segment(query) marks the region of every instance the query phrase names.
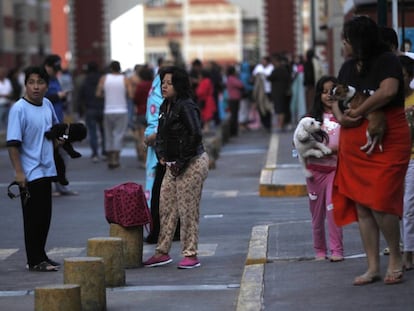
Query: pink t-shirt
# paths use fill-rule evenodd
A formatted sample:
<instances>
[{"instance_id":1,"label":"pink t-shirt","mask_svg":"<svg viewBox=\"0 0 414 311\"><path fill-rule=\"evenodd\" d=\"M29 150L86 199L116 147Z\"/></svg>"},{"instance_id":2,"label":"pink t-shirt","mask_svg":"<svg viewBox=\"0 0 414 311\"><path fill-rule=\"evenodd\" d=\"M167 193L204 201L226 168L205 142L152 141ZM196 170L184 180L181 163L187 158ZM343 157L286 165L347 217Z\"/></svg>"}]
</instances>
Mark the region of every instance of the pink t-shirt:
<instances>
[{"instance_id":1,"label":"pink t-shirt","mask_svg":"<svg viewBox=\"0 0 414 311\"><path fill-rule=\"evenodd\" d=\"M336 167L337 163L337 151L339 143L340 129L340 125L332 113L323 113L323 122L321 128L329 135L329 140L328 147L334 150L334 152L332 155L328 155L321 158L316 158L312 157L308 158L307 162L308 166L310 164L314 165L323 166Z\"/></svg>"}]
</instances>

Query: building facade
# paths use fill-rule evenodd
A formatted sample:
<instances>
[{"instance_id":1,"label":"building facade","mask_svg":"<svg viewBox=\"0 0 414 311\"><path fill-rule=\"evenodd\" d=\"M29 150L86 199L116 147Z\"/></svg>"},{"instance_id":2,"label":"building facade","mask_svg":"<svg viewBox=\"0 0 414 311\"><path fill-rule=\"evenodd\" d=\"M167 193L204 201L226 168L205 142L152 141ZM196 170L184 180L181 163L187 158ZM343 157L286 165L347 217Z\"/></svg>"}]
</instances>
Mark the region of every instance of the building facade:
<instances>
[{"instance_id":1,"label":"building facade","mask_svg":"<svg viewBox=\"0 0 414 311\"><path fill-rule=\"evenodd\" d=\"M0 16L1 20L0 33L0 64L9 68L25 66L27 64L39 64L43 59L44 55L50 51L50 10L49 1L45 1L39 0L35 1L17 0L4 0L0 2Z\"/></svg>"},{"instance_id":2,"label":"building facade","mask_svg":"<svg viewBox=\"0 0 414 311\"><path fill-rule=\"evenodd\" d=\"M125 67L144 62L155 64L159 57L169 58L178 57L188 65L195 57L205 61L212 60L222 63L232 63L247 60L253 63L258 62L262 56L277 52L285 52L291 55L302 55L310 48L314 48L320 57L326 59L329 74L336 74L343 61L341 46L341 32L344 19L354 14L367 14L376 19L378 14L376 5L378 1L370 0L227 0L69 0L1 0L0 5L0 17L2 21L0 29L0 63L10 68L40 63L47 53L57 53L62 57L63 66L79 72L90 61L97 61L103 68L113 57L123 62L122 52L128 51L131 59ZM396 15L398 24L397 31L410 35L414 33L414 0L404 0L405 6L401 9L402 1L387 1L387 26L394 25ZM392 12L392 3L399 3L398 13Z\"/></svg>"}]
</instances>

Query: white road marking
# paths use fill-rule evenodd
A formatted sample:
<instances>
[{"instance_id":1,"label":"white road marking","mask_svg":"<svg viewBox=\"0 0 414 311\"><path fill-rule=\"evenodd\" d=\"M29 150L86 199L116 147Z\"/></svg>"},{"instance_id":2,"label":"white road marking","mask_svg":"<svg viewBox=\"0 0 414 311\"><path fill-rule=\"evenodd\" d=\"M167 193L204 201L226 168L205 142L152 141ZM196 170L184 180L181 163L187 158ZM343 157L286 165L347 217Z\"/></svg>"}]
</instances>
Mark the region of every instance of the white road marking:
<instances>
[{"instance_id":1,"label":"white road marking","mask_svg":"<svg viewBox=\"0 0 414 311\"><path fill-rule=\"evenodd\" d=\"M0 249L0 260L4 260L8 258L10 256L17 252L20 249Z\"/></svg>"},{"instance_id":2,"label":"white road marking","mask_svg":"<svg viewBox=\"0 0 414 311\"><path fill-rule=\"evenodd\" d=\"M217 214L215 215L204 215L204 218L207 219L219 218L223 218L223 214Z\"/></svg>"},{"instance_id":3,"label":"white road marking","mask_svg":"<svg viewBox=\"0 0 414 311\"><path fill-rule=\"evenodd\" d=\"M53 256L72 257L76 257L82 254L82 252L84 252L86 248L85 247L79 248L74 248L56 247L58 248L53 248L47 252L48 257L49 256Z\"/></svg>"},{"instance_id":4,"label":"white road marking","mask_svg":"<svg viewBox=\"0 0 414 311\"><path fill-rule=\"evenodd\" d=\"M240 288L240 284L232 284L214 285L210 285L204 284L198 285L174 285L168 286L164 285L142 286L131 286L108 288L105 290L108 292L126 292L149 291L205 291L232 290ZM19 296L34 295L34 290L22 290L20 291L0 291L0 297L14 297Z\"/></svg>"},{"instance_id":5,"label":"white road marking","mask_svg":"<svg viewBox=\"0 0 414 311\"><path fill-rule=\"evenodd\" d=\"M225 191L214 191L212 195L212 197L217 198L225 197L226 198L233 197L237 197L237 196L239 192L238 190L229 190Z\"/></svg>"}]
</instances>

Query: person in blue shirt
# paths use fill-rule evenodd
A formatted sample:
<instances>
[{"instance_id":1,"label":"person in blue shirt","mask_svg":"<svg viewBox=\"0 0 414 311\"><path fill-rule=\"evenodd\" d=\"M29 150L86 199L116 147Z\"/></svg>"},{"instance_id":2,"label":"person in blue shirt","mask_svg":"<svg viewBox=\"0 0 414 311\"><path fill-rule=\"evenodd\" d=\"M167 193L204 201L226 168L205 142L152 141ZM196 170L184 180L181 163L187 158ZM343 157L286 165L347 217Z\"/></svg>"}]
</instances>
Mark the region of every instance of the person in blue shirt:
<instances>
[{"instance_id":1,"label":"person in blue shirt","mask_svg":"<svg viewBox=\"0 0 414 311\"><path fill-rule=\"evenodd\" d=\"M45 97L49 99L52 104L60 124L63 123L64 119L65 101L68 95L69 90L63 90L57 76L61 68L61 60L60 56L55 54L51 54L46 57L44 61L44 67L46 71L49 76L49 86L47 91ZM53 192L53 196L68 195L77 195L78 193L72 190L67 186L62 185L56 182L55 185L55 192ZM60 152L63 159L67 158L67 154L60 149L56 152Z\"/></svg>"},{"instance_id":2,"label":"person in blue shirt","mask_svg":"<svg viewBox=\"0 0 414 311\"><path fill-rule=\"evenodd\" d=\"M250 123L249 114L251 109L252 95L254 85L253 83L252 70L248 61L243 61L240 67L240 79L243 84L243 94L242 98L240 102L239 119L239 123L242 129L249 130L248 124Z\"/></svg>"},{"instance_id":3,"label":"person in blue shirt","mask_svg":"<svg viewBox=\"0 0 414 311\"><path fill-rule=\"evenodd\" d=\"M7 139L7 146L11 163L15 172L15 182L19 185L23 217L25 246L27 259L27 268L31 271L47 272L58 270L59 264L48 258L45 250L52 214L52 192L51 188L52 178L56 176L56 172L53 154L54 142L46 138L44 134L55 124L59 122L51 102L44 97L48 87L49 77L45 70L40 67L29 67L25 73L25 80L26 94L11 107L8 120Z\"/></svg>"}]
</instances>

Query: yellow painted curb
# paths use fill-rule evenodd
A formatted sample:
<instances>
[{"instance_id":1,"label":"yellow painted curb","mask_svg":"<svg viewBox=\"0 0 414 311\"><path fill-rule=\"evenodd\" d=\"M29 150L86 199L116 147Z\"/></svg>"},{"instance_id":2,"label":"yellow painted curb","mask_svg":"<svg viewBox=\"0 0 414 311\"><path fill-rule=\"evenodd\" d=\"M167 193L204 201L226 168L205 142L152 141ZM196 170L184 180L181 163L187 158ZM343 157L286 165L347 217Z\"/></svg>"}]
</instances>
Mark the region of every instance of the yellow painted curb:
<instances>
[{"instance_id":1,"label":"yellow painted curb","mask_svg":"<svg viewBox=\"0 0 414 311\"><path fill-rule=\"evenodd\" d=\"M301 185L299 184L295 185L289 184L291 185L272 185L260 184L259 187L259 195L265 197L297 197L306 196L307 194L307 189L306 185Z\"/></svg>"},{"instance_id":2,"label":"yellow painted curb","mask_svg":"<svg viewBox=\"0 0 414 311\"><path fill-rule=\"evenodd\" d=\"M241 282L236 311L255 311L262 310L264 291L264 265L267 260L267 250L269 225L261 225L253 227L249 244L249 248Z\"/></svg>"},{"instance_id":3,"label":"yellow painted curb","mask_svg":"<svg viewBox=\"0 0 414 311\"><path fill-rule=\"evenodd\" d=\"M262 310L264 290L264 264L259 264L257 265L252 265L246 266L243 273L242 280L237 303L236 311L257 311Z\"/></svg>"},{"instance_id":4,"label":"yellow painted curb","mask_svg":"<svg viewBox=\"0 0 414 311\"><path fill-rule=\"evenodd\" d=\"M267 259L267 252L268 230L268 225L261 225L253 227L249 244L249 248L245 265L258 264L262 264L266 263Z\"/></svg>"}]
</instances>

